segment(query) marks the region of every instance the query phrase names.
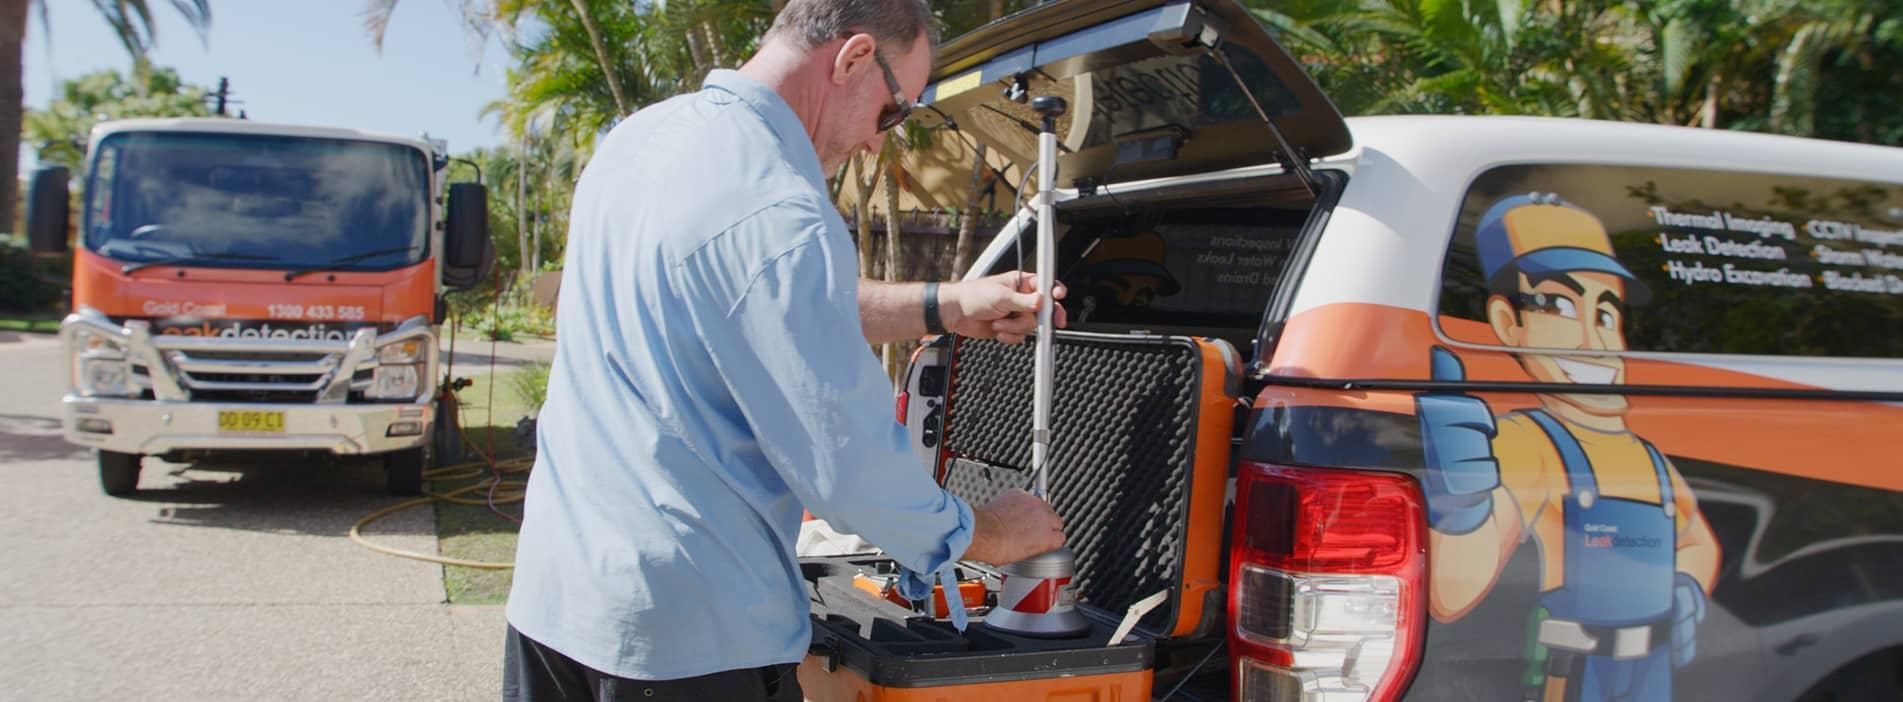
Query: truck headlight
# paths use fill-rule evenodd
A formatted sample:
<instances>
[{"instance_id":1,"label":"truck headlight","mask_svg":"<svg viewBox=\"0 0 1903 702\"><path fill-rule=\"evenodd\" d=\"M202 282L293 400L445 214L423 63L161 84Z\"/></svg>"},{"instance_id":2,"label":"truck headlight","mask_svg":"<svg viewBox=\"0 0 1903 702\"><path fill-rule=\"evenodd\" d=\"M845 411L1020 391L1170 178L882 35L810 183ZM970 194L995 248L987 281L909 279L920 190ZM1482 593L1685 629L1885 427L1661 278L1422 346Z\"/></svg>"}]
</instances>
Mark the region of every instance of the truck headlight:
<instances>
[{"instance_id":1,"label":"truck headlight","mask_svg":"<svg viewBox=\"0 0 1903 702\"><path fill-rule=\"evenodd\" d=\"M81 328L75 335L73 367L75 389L81 396L98 397L128 396L134 393L126 347L120 339L108 334Z\"/></svg>"},{"instance_id":2,"label":"truck headlight","mask_svg":"<svg viewBox=\"0 0 1903 702\"><path fill-rule=\"evenodd\" d=\"M129 364L122 358L114 358L83 356L78 360L78 390L82 396L128 396L132 394Z\"/></svg>"},{"instance_id":3,"label":"truck headlight","mask_svg":"<svg viewBox=\"0 0 1903 702\"><path fill-rule=\"evenodd\" d=\"M80 356L92 358L114 358L123 360L127 349L119 338L87 329L78 329L76 333L76 349Z\"/></svg>"},{"instance_id":4,"label":"truck headlight","mask_svg":"<svg viewBox=\"0 0 1903 702\"><path fill-rule=\"evenodd\" d=\"M413 338L384 345L378 349L377 359L380 364L415 364L423 361L429 346L424 339Z\"/></svg>"},{"instance_id":5,"label":"truck headlight","mask_svg":"<svg viewBox=\"0 0 1903 702\"><path fill-rule=\"evenodd\" d=\"M377 365L371 386L366 392L367 399L384 400L413 400L418 395L422 370L431 350L431 342L426 338L412 337L379 346L377 350Z\"/></svg>"},{"instance_id":6,"label":"truck headlight","mask_svg":"<svg viewBox=\"0 0 1903 702\"><path fill-rule=\"evenodd\" d=\"M366 392L367 397L374 399L412 399L418 394L419 384L419 373L416 365L381 365L376 368L371 386Z\"/></svg>"}]
</instances>

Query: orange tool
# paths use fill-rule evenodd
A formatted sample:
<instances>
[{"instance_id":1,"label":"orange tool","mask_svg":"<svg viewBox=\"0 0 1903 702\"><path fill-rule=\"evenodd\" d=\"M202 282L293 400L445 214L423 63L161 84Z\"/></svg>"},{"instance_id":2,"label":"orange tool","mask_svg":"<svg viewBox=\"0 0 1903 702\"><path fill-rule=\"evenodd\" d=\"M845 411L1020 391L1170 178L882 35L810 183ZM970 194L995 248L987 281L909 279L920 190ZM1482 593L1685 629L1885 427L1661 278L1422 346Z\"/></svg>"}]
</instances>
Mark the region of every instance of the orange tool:
<instances>
[{"instance_id":1,"label":"orange tool","mask_svg":"<svg viewBox=\"0 0 1903 702\"><path fill-rule=\"evenodd\" d=\"M907 608L916 610L911 601L901 595L896 589L896 576L859 573L854 576L853 581L855 588ZM986 607L987 591L981 578L960 579L958 590L967 611ZM930 616L937 618L948 617L949 613L942 585L933 585L933 610Z\"/></svg>"}]
</instances>

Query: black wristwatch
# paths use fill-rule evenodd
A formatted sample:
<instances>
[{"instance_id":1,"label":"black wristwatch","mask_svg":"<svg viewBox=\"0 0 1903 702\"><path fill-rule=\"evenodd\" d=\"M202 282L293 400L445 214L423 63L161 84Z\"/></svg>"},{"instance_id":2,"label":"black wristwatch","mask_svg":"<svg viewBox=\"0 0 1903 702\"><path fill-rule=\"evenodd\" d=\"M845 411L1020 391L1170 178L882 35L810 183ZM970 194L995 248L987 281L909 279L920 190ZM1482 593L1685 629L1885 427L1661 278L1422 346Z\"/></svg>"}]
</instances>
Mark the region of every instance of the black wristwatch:
<instances>
[{"instance_id":1,"label":"black wristwatch","mask_svg":"<svg viewBox=\"0 0 1903 702\"><path fill-rule=\"evenodd\" d=\"M943 334L947 332L940 317L938 308L939 304L938 298L939 282L929 282L924 284L923 293L923 314L925 327L928 334Z\"/></svg>"}]
</instances>

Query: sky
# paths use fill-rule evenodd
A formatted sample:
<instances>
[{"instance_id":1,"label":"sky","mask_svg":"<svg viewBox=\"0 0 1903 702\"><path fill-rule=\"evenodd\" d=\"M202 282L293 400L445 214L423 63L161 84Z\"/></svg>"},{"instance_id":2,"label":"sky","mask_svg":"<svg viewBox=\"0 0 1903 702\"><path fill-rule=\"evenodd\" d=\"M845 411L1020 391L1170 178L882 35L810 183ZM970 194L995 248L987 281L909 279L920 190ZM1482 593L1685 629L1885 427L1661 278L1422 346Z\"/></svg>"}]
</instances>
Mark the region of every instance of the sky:
<instances>
[{"instance_id":1,"label":"sky","mask_svg":"<svg viewBox=\"0 0 1903 702\"><path fill-rule=\"evenodd\" d=\"M214 89L220 77L229 77L232 95L252 120L353 128L413 137L427 131L432 138L447 138L451 152L499 144L503 138L496 116L479 116L483 106L504 96L508 57L496 38L483 47L480 64L449 0L402 0L396 8L379 55L362 24L363 0L211 0L212 24L203 42L167 1L150 2L157 20L157 47L150 56L155 65L176 68L185 82ZM42 0L50 9L51 43L34 10L30 17L23 54L25 103L32 108L45 108L61 82L100 69L130 70L131 58L93 6L80 0ZM33 164L31 153L22 153L22 165Z\"/></svg>"}]
</instances>

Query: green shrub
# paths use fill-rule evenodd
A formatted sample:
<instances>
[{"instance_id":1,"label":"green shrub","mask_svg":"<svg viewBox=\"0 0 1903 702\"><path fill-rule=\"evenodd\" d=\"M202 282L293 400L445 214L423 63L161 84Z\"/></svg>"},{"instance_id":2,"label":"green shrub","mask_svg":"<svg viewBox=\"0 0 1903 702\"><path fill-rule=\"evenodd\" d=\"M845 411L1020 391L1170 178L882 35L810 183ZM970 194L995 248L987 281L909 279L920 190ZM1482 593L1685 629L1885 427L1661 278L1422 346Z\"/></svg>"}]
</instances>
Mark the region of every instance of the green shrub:
<instances>
[{"instance_id":1,"label":"green shrub","mask_svg":"<svg viewBox=\"0 0 1903 702\"><path fill-rule=\"evenodd\" d=\"M515 371L509 375L507 382L510 390L528 407L530 416L536 416L546 399L547 388L551 367L550 363L537 361L529 364Z\"/></svg>"},{"instance_id":2,"label":"green shrub","mask_svg":"<svg viewBox=\"0 0 1903 702\"><path fill-rule=\"evenodd\" d=\"M70 274L70 256L37 256L17 237L0 235L0 310L19 312L38 312L48 310L61 300L63 289L48 281L62 279Z\"/></svg>"},{"instance_id":3,"label":"green shrub","mask_svg":"<svg viewBox=\"0 0 1903 702\"><path fill-rule=\"evenodd\" d=\"M552 311L534 302L527 286L523 285L506 290L498 297L492 288L486 290L479 288L450 294L449 301L452 315L466 328L474 330L484 338L502 341L511 341L522 335L551 336L554 332L554 320Z\"/></svg>"},{"instance_id":4,"label":"green shrub","mask_svg":"<svg viewBox=\"0 0 1903 702\"><path fill-rule=\"evenodd\" d=\"M522 335L549 336L553 334L553 319L548 310L531 302L524 301L516 303L505 302L502 306L491 309L481 309L473 312L470 326L474 328L485 338L508 341Z\"/></svg>"}]
</instances>

